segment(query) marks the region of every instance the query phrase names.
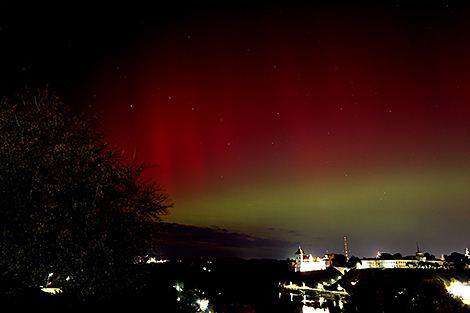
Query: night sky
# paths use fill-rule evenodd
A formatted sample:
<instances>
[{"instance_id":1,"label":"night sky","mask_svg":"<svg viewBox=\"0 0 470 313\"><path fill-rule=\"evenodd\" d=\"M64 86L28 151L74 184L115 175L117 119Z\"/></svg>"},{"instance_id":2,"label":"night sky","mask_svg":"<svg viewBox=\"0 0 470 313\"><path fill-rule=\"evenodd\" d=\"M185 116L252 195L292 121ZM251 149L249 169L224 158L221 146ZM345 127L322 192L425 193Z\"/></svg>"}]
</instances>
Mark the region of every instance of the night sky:
<instances>
[{"instance_id":1,"label":"night sky","mask_svg":"<svg viewBox=\"0 0 470 313\"><path fill-rule=\"evenodd\" d=\"M347 236L350 255L372 257L379 251L406 255L415 253L417 241L421 250L439 256L456 251L463 253L470 242L470 6L443 2L421 6L403 3L373 4L323 4L319 1L308 1L292 4L288 1L195 3L180 1L150 6L137 1L109 6L59 4L45 1L37 5L5 0L0 6L1 77L2 89L11 90L28 84L48 82L78 112L88 107L102 113L104 127L116 142L125 137L127 157L159 166L147 171L147 178L159 180L176 206L164 220L168 223L164 236L166 243L162 248L166 258L234 256L249 258L292 258L300 243L308 254L342 253L343 237Z\"/></svg>"}]
</instances>

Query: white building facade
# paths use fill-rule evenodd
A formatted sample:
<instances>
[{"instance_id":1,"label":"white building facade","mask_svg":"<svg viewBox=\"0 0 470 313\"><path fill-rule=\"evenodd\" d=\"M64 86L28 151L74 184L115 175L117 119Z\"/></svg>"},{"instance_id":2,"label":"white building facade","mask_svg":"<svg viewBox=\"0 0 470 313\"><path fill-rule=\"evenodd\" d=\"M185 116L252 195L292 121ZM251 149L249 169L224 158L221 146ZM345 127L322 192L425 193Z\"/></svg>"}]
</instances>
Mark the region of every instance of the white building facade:
<instances>
[{"instance_id":1,"label":"white building facade","mask_svg":"<svg viewBox=\"0 0 470 313\"><path fill-rule=\"evenodd\" d=\"M304 272L320 270L324 270L331 266L331 261L328 256L322 257L321 256L313 257L310 253L310 255L305 254L299 245L299 248L295 254L295 272Z\"/></svg>"},{"instance_id":2,"label":"white building facade","mask_svg":"<svg viewBox=\"0 0 470 313\"><path fill-rule=\"evenodd\" d=\"M444 262L443 260L426 260L426 257L418 250L415 256L411 257L396 259L389 260L374 258L376 259L362 259L360 263L356 264L358 269L383 268L416 268L420 267L425 268L438 268L442 266Z\"/></svg>"}]
</instances>

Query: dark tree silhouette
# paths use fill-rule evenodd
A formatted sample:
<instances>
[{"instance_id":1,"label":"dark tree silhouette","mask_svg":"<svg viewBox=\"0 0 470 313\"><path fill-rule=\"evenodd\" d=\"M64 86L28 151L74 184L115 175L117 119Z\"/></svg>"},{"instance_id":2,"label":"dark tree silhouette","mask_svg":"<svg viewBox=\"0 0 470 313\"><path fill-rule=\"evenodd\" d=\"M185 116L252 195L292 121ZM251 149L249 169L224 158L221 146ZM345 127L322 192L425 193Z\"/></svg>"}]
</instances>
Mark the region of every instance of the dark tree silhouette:
<instances>
[{"instance_id":1,"label":"dark tree silhouette","mask_svg":"<svg viewBox=\"0 0 470 313\"><path fill-rule=\"evenodd\" d=\"M391 260L393 259L393 255L392 255L389 253L383 252L385 253L381 253L380 259L385 260Z\"/></svg>"},{"instance_id":2,"label":"dark tree silhouette","mask_svg":"<svg viewBox=\"0 0 470 313\"><path fill-rule=\"evenodd\" d=\"M425 256L426 260L436 260L436 257L432 254L429 253L429 252L425 252L427 253L424 253L424 258Z\"/></svg>"},{"instance_id":3,"label":"dark tree silhouette","mask_svg":"<svg viewBox=\"0 0 470 313\"><path fill-rule=\"evenodd\" d=\"M333 264L333 266L340 267L346 267L347 265L347 261L348 261L345 255L341 254L331 254L330 257Z\"/></svg>"},{"instance_id":4,"label":"dark tree silhouette","mask_svg":"<svg viewBox=\"0 0 470 313\"><path fill-rule=\"evenodd\" d=\"M361 259L355 256L351 256L349 260L348 261L348 267L355 267L359 264L363 264L362 263Z\"/></svg>"},{"instance_id":5,"label":"dark tree silhouette","mask_svg":"<svg viewBox=\"0 0 470 313\"><path fill-rule=\"evenodd\" d=\"M107 136L98 129L97 116L92 114L70 117L68 108L57 95L46 90L28 90L23 96L10 98L4 97L0 104L0 224L0 264L5 271L20 279L20 283L36 286L43 285L47 277L65 291L84 297L92 294L96 296L110 296L116 292L135 290L133 270L136 258L144 258L158 251L158 228L161 217L172 206L156 182L143 180L141 173L147 168L144 164L130 164L122 155L120 149L106 141Z\"/></svg>"},{"instance_id":6,"label":"dark tree silhouette","mask_svg":"<svg viewBox=\"0 0 470 313\"><path fill-rule=\"evenodd\" d=\"M458 269L464 269L468 263L468 259L464 256L466 255L456 252L452 252L450 256L445 255L445 261L447 262L449 266Z\"/></svg>"}]
</instances>

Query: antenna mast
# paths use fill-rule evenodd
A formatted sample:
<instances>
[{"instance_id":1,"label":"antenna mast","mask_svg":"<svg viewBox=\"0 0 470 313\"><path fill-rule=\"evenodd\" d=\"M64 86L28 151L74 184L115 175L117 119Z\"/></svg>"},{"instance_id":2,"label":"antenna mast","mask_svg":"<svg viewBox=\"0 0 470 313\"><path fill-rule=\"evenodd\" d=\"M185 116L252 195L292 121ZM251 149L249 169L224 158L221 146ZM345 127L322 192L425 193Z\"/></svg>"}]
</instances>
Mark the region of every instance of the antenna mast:
<instances>
[{"instance_id":1,"label":"antenna mast","mask_svg":"<svg viewBox=\"0 0 470 313\"><path fill-rule=\"evenodd\" d=\"M343 252L344 252L347 259L348 261L349 259L348 252L350 252L350 250L348 250L347 245L347 238L348 237L344 236L344 248Z\"/></svg>"}]
</instances>

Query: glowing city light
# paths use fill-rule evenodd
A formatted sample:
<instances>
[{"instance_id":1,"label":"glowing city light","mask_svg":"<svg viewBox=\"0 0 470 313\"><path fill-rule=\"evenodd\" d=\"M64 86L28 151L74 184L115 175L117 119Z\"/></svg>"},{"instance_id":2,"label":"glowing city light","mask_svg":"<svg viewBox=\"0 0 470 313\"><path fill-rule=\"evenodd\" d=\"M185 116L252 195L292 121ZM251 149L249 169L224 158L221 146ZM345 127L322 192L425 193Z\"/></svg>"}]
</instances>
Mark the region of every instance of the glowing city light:
<instances>
[{"instance_id":1,"label":"glowing city light","mask_svg":"<svg viewBox=\"0 0 470 313\"><path fill-rule=\"evenodd\" d=\"M209 305L209 300L204 299L200 299L196 301L202 311L208 310L207 309Z\"/></svg>"},{"instance_id":2,"label":"glowing city light","mask_svg":"<svg viewBox=\"0 0 470 313\"><path fill-rule=\"evenodd\" d=\"M461 284L462 283L453 283L448 289L449 293L457 297L460 297L465 304L470 304L470 286Z\"/></svg>"},{"instance_id":3,"label":"glowing city light","mask_svg":"<svg viewBox=\"0 0 470 313\"><path fill-rule=\"evenodd\" d=\"M325 313L330 312L328 308L316 308L304 305L302 308L302 313L306 313L319 312Z\"/></svg>"}]
</instances>

